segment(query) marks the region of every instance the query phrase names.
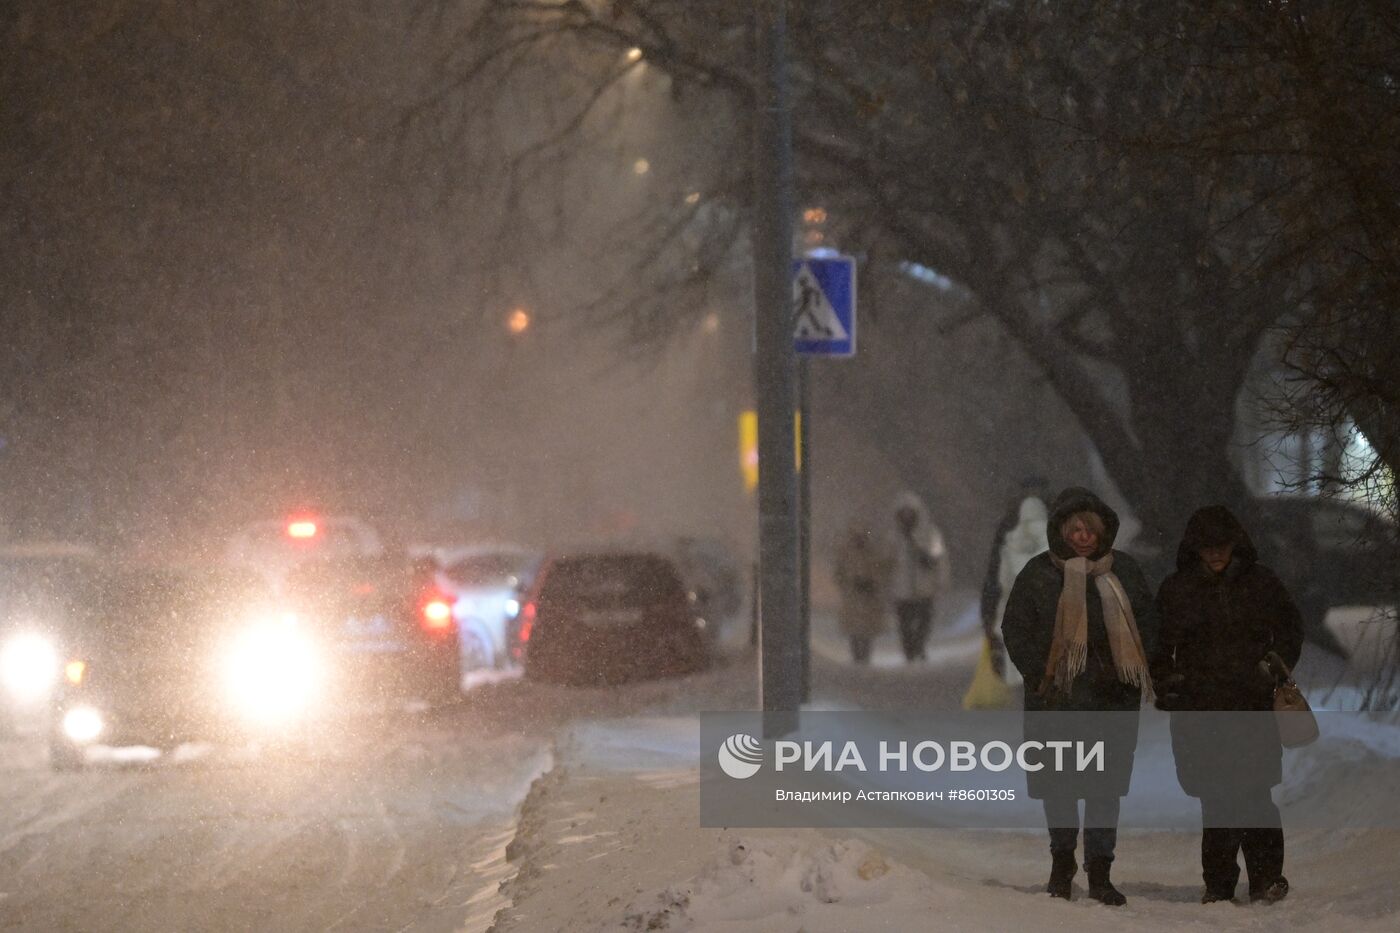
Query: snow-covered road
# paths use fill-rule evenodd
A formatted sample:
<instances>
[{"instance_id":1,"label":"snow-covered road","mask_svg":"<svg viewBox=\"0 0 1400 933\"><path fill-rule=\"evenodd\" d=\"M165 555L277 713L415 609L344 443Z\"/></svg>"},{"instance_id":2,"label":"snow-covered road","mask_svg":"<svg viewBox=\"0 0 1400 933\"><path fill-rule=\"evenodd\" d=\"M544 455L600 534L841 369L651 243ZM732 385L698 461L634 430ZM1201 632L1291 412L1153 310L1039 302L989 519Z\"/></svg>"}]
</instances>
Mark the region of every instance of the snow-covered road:
<instances>
[{"instance_id":1,"label":"snow-covered road","mask_svg":"<svg viewBox=\"0 0 1400 933\"><path fill-rule=\"evenodd\" d=\"M429 713L395 712L354 719L351 735L326 740L316 752L287 759L251 750L181 748L170 761L137 756L96 762L81 774L52 774L36 739L9 741L0 750L0 928L31 930L181 930L460 929L474 912L490 922L493 889L507 868L502 852L512 833L515 809L534 777L549 766L549 735L536 729L517 733L466 704Z\"/></svg>"}]
</instances>

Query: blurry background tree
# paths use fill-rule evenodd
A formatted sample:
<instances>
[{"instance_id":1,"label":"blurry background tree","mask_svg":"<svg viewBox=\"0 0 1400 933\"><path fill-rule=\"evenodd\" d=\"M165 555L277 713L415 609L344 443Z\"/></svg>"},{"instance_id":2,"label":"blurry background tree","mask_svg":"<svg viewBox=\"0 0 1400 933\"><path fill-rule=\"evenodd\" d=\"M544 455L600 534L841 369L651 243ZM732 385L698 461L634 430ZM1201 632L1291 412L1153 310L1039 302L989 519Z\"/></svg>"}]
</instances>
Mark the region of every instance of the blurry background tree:
<instances>
[{"instance_id":1,"label":"blurry background tree","mask_svg":"<svg viewBox=\"0 0 1400 933\"><path fill-rule=\"evenodd\" d=\"M1318 303L1318 289L1371 288L1334 236L1325 255L1307 239L1334 229L1333 195L1344 182L1360 198L1354 223L1393 233L1393 201L1383 193L1391 137L1357 135L1372 123L1335 112L1357 42L1370 43L1371 64L1369 106L1390 108L1394 100L1383 69L1398 14L1391 6L1372 2L1329 13L1323 4L1228 2L1215 4L1079 5L827 1L790 5L798 175L804 203L820 204L833 219L831 241L867 258L867 276L894 277L921 269L945 277L969 298L965 321L988 315L1020 345L1082 425L1152 541L1167 543L1196 504L1221 499L1254 518L1235 448L1237 400L1271 333L1302 321ZM605 108L610 86L636 67L665 71L676 106L675 130L702 159L692 212L662 201L629 228L648 232L638 272L605 294L605 304L646 332L658 332L679 287L703 288L707 278L734 273L733 252L701 249L702 244L740 246L732 234L746 202L745 105L748 98L748 4L736 2L495 3L429 3L435 12L470 24L445 33L470 37L444 58L433 104L411 114L424 134L458 117L473 81L500 81L527 48L572 79L549 84L552 103L567 116L520 156L536 176L570 155L591 115ZM938 315L926 315L923 326L946 326Z\"/></svg>"}]
</instances>

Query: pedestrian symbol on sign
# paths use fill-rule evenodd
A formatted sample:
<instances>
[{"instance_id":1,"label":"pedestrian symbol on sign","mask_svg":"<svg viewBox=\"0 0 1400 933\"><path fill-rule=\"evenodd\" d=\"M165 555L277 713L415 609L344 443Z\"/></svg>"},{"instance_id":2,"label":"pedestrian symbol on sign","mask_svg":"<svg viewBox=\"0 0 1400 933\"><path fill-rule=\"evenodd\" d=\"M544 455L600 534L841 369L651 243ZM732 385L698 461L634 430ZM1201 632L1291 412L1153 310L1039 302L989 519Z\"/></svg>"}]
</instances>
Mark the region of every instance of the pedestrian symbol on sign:
<instances>
[{"instance_id":1,"label":"pedestrian symbol on sign","mask_svg":"<svg viewBox=\"0 0 1400 933\"><path fill-rule=\"evenodd\" d=\"M799 354L825 356L851 356L855 351L855 261L849 257L809 257L793 262L792 306L794 350Z\"/></svg>"},{"instance_id":2,"label":"pedestrian symbol on sign","mask_svg":"<svg viewBox=\"0 0 1400 933\"><path fill-rule=\"evenodd\" d=\"M803 264L794 280L795 338L801 340L844 341L849 337L831 303L808 265Z\"/></svg>"}]
</instances>

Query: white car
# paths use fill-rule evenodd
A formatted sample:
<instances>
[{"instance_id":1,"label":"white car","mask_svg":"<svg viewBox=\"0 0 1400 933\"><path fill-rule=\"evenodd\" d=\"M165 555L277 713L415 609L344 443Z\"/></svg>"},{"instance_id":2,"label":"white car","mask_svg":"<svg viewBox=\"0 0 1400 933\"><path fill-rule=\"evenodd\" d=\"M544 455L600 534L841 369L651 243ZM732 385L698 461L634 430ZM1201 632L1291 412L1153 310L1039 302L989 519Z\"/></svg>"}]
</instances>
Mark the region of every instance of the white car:
<instances>
[{"instance_id":1,"label":"white car","mask_svg":"<svg viewBox=\"0 0 1400 933\"><path fill-rule=\"evenodd\" d=\"M540 563L541 554L522 547L506 545L440 550L437 558L442 568L440 580L453 597L453 611L458 627L464 671L483 668L505 668L511 664L508 648L509 628L520 609L520 597L531 581Z\"/></svg>"}]
</instances>

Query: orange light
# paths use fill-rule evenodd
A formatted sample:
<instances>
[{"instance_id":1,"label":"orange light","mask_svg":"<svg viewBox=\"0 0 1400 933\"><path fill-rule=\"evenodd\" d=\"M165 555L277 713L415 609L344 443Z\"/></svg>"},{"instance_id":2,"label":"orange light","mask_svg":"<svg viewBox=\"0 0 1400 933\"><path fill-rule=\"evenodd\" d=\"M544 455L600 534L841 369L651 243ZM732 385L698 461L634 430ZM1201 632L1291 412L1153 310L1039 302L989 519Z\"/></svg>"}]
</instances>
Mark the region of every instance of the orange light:
<instances>
[{"instance_id":1,"label":"orange light","mask_svg":"<svg viewBox=\"0 0 1400 933\"><path fill-rule=\"evenodd\" d=\"M316 536L318 529L315 521L303 520L298 520L290 523L287 528L287 532L289 537L297 539L309 539Z\"/></svg>"},{"instance_id":2,"label":"orange light","mask_svg":"<svg viewBox=\"0 0 1400 933\"><path fill-rule=\"evenodd\" d=\"M522 621L518 630L518 638L520 643L524 644L530 640L536 618L537 612L535 603L529 601L522 609L521 615Z\"/></svg>"},{"instance_id":3,"label":"orange light","mask_svg":"<svg viewBox=\"0 0 1400 933\"><path fill-rule=\"evenodd\" d=\"M507 320L507 327L510 333L516 335L523 334L531 326L531 318L528 312L523 308L517 308L512 311Z\"/></svg>"},{"instance_id":4,"label":"orange light","mask_svg":"<svg viewBox=\"0 0 1400 933\"><path fill-rule=\"evenodd\" d=\"M86 663L80 660L75 660L67 663L65 667L65 676L69 683L76 685L80 685L85 675Z\"/></svg>"},{"instance_id":5,"label":"orange light","mask_svg":"<svg viewBox=\"0 0 1400 933\"><path fill-rule=\"evenodd\" d=\"M643 49L637 47L633 47L626 53L626 58L628 62L636 62L642 59L644 55Z\"/></svg>"}]
</instances>

